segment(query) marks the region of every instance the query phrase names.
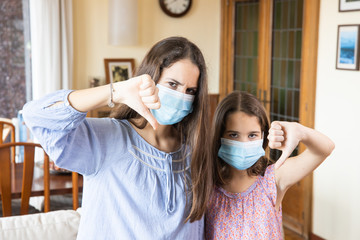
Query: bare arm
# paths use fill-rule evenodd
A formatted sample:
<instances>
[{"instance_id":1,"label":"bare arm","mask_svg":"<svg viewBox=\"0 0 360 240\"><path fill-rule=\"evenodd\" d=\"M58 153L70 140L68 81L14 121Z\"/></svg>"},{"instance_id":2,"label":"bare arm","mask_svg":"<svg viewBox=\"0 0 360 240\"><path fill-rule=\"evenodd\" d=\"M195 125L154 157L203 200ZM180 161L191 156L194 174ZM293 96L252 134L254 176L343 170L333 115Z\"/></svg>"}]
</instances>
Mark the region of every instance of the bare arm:
<instances>
[{"instance_id":1,"label":"bare arm","mask_svg":"<svg viewBox=\"0 0 360 240\"><path fill-rule=\"evenodd\" d=\"M281 156L275 165L275 174L278 193L278 201L281 201L287 189L313 171L330 155L334 148L334 143L325 135L315 130L294 122L272 122L269 134L269 144L270 148L282 150L283 152ZM288 158L299 143L300 142L307 146L305 151L297 156Z\"/></svg>"},{"instance_id":2,"label":"bare arm","mask_svg":"<svg viewBox=\"0 0 360 240\"><path fill-rule=\"evenodd\" d=\"M72 107L81 112L87 112L94 109L105 106L110 102L110 86L108 85L104 85L102 86L74 91L69 94L68 98L69 102L72 106Z\"/></svg>"},{"instance_id":3,"label":"bare arm","mask_svg":"<svg viewBox=\"0 0 360 240\"><path fill-rule=\"evenodd\" d=\"M160 102L158 96L158 90L155 86L154 82L149 75L142 75L125 81L119 82L113 84L113 102L125 104L132 108L145 118L155 129L158 124L156 120L147 108L156 109L160 107ZM86 112L107 105L110 101L110 86L107 85L97 87L74 91L69 94L68 99L72 107L81 112Z\"/></svg>"},{"instance_id":4,"label":"bare arm","mask_svg":"<svg viewBox=\"0 0 360 240\"><path fill-rule=\"evenodd\" d=\"M76 91L66 90L57 91L42 98L26 103L23 108L23 114L24 120L27 126L31 131L58 166L87 175L92 174L99 168L100 161L104 160L109 153L105 150L113 138L118 136L115 133L122 135L123 128L110 119L86 119L86 111L90 110L99 106L106 105L110 98L110 87L108 85L100 87ZM156 120L151 114L148 108L155 108L160 106L154 81L147 75L143 75L123 82L116 83L114 95L114 102L126 104L144 116L149 122L153 119L153 124L157 124ZM76 159L76 161L69 161L72 159Z\"/></svg>"}]
</instances>

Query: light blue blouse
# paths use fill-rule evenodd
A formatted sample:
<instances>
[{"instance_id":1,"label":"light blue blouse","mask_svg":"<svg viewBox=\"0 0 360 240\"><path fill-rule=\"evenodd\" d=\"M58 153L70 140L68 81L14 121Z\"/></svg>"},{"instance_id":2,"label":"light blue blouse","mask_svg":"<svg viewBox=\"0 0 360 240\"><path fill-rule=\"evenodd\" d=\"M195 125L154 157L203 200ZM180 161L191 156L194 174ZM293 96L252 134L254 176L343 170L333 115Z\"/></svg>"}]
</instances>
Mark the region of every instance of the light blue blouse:
<instances>
[{"instance_id":1,"label":"light blue blouse","mask_svg":"<svg viewBox=\"0 0 360 240\"><path fill-rule=\"evenodd\" d=\"M190 154L184 156L182 149L171 153L160 151L145 141L132 127L127 120L120 120L108 118L85 118L87 113L81 113L71 107L67 99L70 90L60 90L37 101L28 102L24 107L23 112L25 123L49 155L59 167L78 172L83 175L84 179L82 213L78 235L78 239L187 239L203 239L204 226L203 219L192 223L184 221L189 211L189 206L186 202L185 184L190 182ZM50 105L63 100L63 104ZM192 197L188 191L188 199Z\"/></svg>"}]
</instances>

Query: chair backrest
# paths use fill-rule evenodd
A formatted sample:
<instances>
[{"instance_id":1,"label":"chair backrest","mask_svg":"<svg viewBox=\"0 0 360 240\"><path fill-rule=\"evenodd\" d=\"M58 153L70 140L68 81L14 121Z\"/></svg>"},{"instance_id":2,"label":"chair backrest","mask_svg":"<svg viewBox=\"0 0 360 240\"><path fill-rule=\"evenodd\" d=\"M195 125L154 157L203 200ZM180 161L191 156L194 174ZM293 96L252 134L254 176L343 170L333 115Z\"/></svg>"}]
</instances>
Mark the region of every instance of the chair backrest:
<instances>
[{"instance_id":1,"label":"chair backrest","mask_svg":"<svg viewBox=\"0 0 360 240\"><path fill-rule=\"evenodd\" d=\"M35 149L37 147L42 148L40 144L25 142L18 142L14 143L10 143L0 144L0 185L2 204L3 216L11 216L12 212L11 203L12 194L11 193L12 179L11 174L12 170L16 163L11 163L11 156L10 149L15 146L24 146L24 162L19 164L23 164L22 188L21 195L21 208L20 212L22 215L28 213L29 205L29 201L31 193L33 178L34 167ZM45 207L45 211L49 211L50 205L50 187L49 164L49 159L48 155L44 151L44 187Z\"/></svg>"},{"instance_id":2,"label":"chair backrest","mask_svg":"<svg viewBox=\"0 0 360 240\"><path fill-rule=\"evenodd\" d=\"M8 134L10 133L11 139L10 137L10 142L15 142L15 127L13 123L12 123L10 119L9 120L2 118L0 120L0 144L3 144L5 139L6 139ZM12 147L11 152L12 156L11 157L12 162L14 163L15 161L15 147Z\"/></svg>"},{"instance_id":3,"label":"chair backrest","mask_svg":"<svg viewBox=\"0 0 360 240\"><path fill-rule=\"evenodd\" d=\"M73 210L77 210L79 206L79 186L78 179L79 177L77 172L72 172L72 184L73 184L72 188L73 206Z\"/></svg>"}]
</instances>

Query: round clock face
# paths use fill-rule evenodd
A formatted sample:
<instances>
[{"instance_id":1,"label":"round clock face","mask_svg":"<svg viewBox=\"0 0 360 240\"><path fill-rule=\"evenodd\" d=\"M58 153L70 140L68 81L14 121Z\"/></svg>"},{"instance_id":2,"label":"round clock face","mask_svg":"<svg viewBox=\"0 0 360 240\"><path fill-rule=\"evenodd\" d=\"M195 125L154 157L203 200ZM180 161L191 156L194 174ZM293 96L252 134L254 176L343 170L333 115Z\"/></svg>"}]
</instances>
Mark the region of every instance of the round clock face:
<instances>
[{"instance_id":1,"label":"round clock face","mask_svg":"<svg viewBox=\"0 0 360 240\"><path fill-rule=\"evenodd\" d=\"M168 15L172 17L180 17L186 14L189 10L191 6L191 0L159 0L160 5L162 10Z\"/></svg>"}]
</instances>

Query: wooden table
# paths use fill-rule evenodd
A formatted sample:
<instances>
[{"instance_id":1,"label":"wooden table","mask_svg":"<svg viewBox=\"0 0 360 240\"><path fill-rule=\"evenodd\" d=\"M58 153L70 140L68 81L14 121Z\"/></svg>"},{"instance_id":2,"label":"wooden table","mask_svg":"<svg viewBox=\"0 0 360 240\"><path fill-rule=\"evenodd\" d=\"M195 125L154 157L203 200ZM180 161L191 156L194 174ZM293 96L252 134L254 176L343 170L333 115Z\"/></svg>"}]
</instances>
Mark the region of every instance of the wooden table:
<instances>
[{"instance_id":1,"label":"wooden table","mask_svg":"<svg viewBox=\"0 0 360 240\"><path fill-rule=\"evenodd\" d=\"M50 195L60 195L68 193L72 193L72 178L71 174L50 174ZM22 163L18 164L12 164L12 176L11 174L12 182L11 190L12 192L12 198L21 198L22 174L23 168L23 164ZM44 181L43 170L35 164L34 171L33 183L32 185L31 196L44 196ZM81 192L83 185L83 179L81 175L79 175L79 192Z\"/></svg>"}]
</instances>

